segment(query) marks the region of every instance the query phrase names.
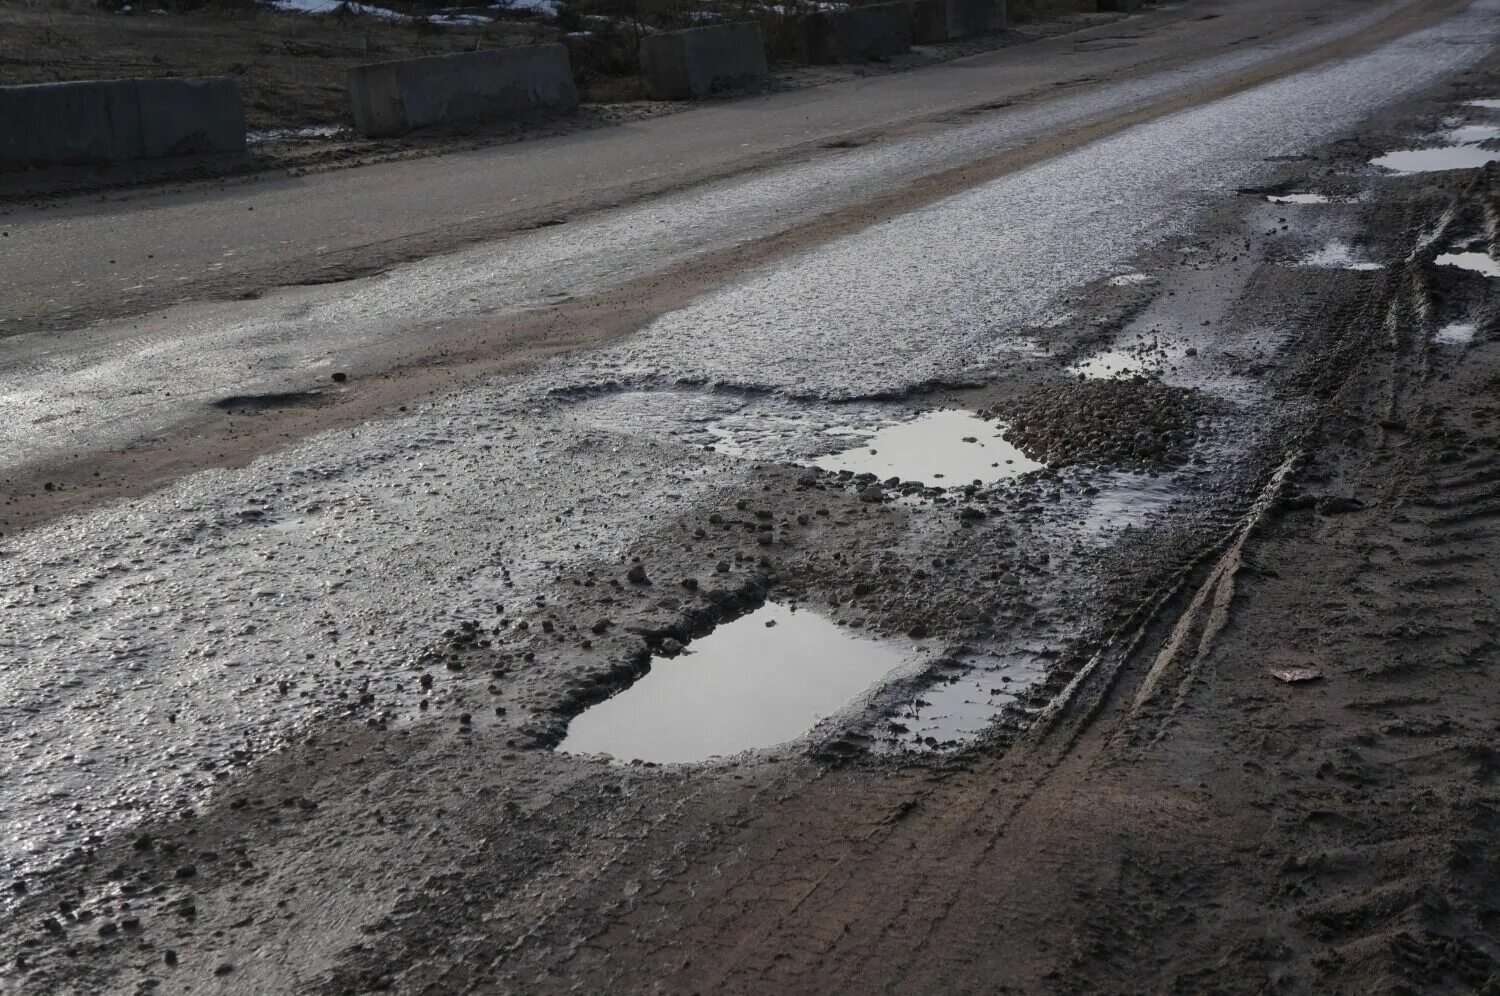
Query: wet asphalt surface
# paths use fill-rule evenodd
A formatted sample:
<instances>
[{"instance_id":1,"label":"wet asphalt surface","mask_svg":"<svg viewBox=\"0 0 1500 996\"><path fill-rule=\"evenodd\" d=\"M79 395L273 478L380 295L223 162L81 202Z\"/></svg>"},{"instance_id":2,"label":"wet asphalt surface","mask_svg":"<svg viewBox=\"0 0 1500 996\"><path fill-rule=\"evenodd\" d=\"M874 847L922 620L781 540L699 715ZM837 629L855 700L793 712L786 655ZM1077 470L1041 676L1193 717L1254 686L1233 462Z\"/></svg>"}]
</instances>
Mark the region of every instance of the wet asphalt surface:
<instances>
[{"instance_id":1,"label":"wet asphalt surface","mask_svg":"<svg viewBox=\"0 0 1500 996\"><path fill-rule=\"evenodd\" d=\"M1154 121L759 268L656 319L624 342L547 361L532 372L441 396L377 421L298 442L240 469L212 470L0 540L0 650L6 655L0 871L23 883L155 821L204 806L292 743L333 730L448 732L525 753L567 744L570 718L607 698L622 731L642 723L713 727L714 711L671 696L631 711L629 683L653 667L640 689L762 608L811 616L829 661L878 657L885 680L851 679L789 731L751 722L735 746L764 738L773 756L940 753L1024 724L1089 649L1127 620L1130 594L1239 516L1267 469L1264 455L1296 427L1297 401L1268 393L1261 378L1317 312L1322 293L1389 262L1358 242L1358 196L1379 188L1379 170L1326 178L1344 204L1274 205L1257 191L1396 102L1479 63L1495 42L1497 7L1484 1L1440 25L1349 60ZM340 358L478 314L544 307L776 226L792 215L1034 136L1050 119L1145 95L1110 91L735 182L396 270L379 278L240 304L195 305L148 321L144 341L121 326L91 328L81 347L22 342L0 376L14 418L0 432L15 463L173 432L218 404L214 418L256 418L258 407L309 403L304 391L343 391ZM1235 301L1269 278L1283 309L1245 314ZM711 740L660 749L660 761L722 753ZM1193 85L1189 72L1140 81L1145 90ZM607 727L577 750L609 750Z\"/></svg>"}]
</instances>

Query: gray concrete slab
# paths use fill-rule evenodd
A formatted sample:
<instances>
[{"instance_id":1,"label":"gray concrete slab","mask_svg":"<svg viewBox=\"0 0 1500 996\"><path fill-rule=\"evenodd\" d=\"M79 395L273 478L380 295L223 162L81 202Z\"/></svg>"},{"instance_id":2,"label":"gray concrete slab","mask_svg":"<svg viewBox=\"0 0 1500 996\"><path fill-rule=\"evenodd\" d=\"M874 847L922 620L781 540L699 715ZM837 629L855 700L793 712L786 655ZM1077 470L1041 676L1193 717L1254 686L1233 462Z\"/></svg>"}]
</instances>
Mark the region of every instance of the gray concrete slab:
<instances>
[{"instance_id":1,"label":"gray concrete slab","mask_svg":"<svg viewBox=\"0 0 1500 996\"><path fill-rule=\"evenodd\" d=\"M245 145L245 124L238 82L226 77L85 81L0 87L0 168L115 162L149 158L243 152Z\"/></svg>"},{"instance_id":2,"label":"gray concrete slab","mask_svg":"<svg viewBox=\"0 0 1500 996\"><path fill-rule=\"evenodd\" d=\"M898 0L894 2L818 12L809 18L809 60L818 63L851 63L895 55L909 50L912 43L912 14L910 0Z\"/></svg>"},{"instance_id":3,"label":"gray concrete slab","mask_svg":"<svg viewBox=\"0 0 1500 996\"><path fill-rule=\"evenodd\" d=\"M641 41L640 56L648 90L653 99L664 100L698 99L717 93L752 88L763 84L769 75L764 40L758 22L713 25L649 35Z\"/></svg>"},{"instance_id":4,"label":"gray concrete slab","mask_svg":"<svg viewBox=\"0 0 1500 996\"><path fill-rule=\"evenodd\" d=\"M394 136L426 126L492 120L501 120L574 111L579 102L565 45L551 44L383 62L352 68L347 76L355 128L366 137Z\"/></svg>"}]
</instances>

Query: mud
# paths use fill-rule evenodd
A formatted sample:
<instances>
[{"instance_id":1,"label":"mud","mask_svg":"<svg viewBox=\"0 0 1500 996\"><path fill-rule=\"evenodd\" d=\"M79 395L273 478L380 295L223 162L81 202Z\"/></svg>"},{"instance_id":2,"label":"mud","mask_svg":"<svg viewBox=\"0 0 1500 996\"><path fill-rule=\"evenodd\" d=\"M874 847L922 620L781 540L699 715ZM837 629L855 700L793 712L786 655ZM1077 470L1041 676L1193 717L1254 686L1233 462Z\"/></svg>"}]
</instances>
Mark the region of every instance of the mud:
<instances>
[{"instance_id":1,"label":"mud","mask_svg":"<svg viewBox=\"0 0 1500 996\"><path fill-rule=\"evenodd\" d=\"M6 649L18 652L15 763L66 793L15 807L5 982L21 990L522 991L1103 990L1478 991L1494 979L1493 656L1494 281L1436 260L1482 232L1500 194L1496 172L1372 175L1366 162L1500 81L1484 62L1287 161L1217 174L1220 186L1168 230L1088 261L1062 297L1007 310L1002 345L972 364L973 318L1039 284L1007 273L968 297L971 314L921 312L887 323L886 287L871 291L869 309L775 305L779 292L872 259L856 238L756 274L572 366L560 361L525 383L447 396L387 423L310 440L239 472L219 472L6 541L5 563L33 581L6 603ZM598 718L765 610L768 600L826 620L841 646L876 636L913 654L869 692L842 685L826 719L754 739L778 745L702 765L625 765L566 754L570 726ZM932 410L977 413L1040 464L1018 475L912 482L817 463ZM889 273L899 249L947 260L920 235L985 216L975 205L1023 186L985 191L886 233ZM776 359L794 347L825 352L834 327L853 376L808 384ZM1244 183L1283 190L1354 188L1363 196L1297 213L1232 191ZM1391 264L1372 272L1296 266L1305 249L1338 237ZM1162 359L1128 376L1080 380L1075 364L1123 344ZM40 620L62 615L90 635L88 666L138 683L98 683ZM884 367L896 329L944 360ZM1432 345L1456 321L1478 330L1463 350ZM1318 682L1277 681L1287 668L1318 668ZM712 337L724 327L758 333L749 345Z\"/></svg>"}]
</instances>

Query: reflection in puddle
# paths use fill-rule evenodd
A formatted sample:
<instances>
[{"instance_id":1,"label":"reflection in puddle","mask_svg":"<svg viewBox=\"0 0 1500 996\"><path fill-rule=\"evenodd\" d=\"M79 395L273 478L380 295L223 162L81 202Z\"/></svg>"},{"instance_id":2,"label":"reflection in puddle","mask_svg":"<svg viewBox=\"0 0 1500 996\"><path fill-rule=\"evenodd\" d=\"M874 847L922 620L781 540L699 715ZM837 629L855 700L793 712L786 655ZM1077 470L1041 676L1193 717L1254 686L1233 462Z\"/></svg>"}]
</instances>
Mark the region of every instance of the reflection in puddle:
<instances>
[{"instance_id":1,"label":"reflection in puddle","mask_svg":"<svg viewBox=\"0 0 1500 996\"><path fill-rule=\"evenodd\" d=\"M1471 144L1462 146L1398 151L1373 159L1371 164L1399 173L1415 173L1477 168L1500 159L1500 152L1493 152Z\"/></svg>"},{"instance_id":2,"label":"reflection in puddle","mask_svg":"<svg viewBox=\"0 0 1500 996\"><path fill-rule=\"evenodd\" d=\"M1336 240L1300 260L1300 265L1315 267L1344 269L1362 271L1370 271L1382 269L1382 264L1362 259L1347 243Z\"/></svg>"},{"instance_id":3,"label":"reflection in puddle","mask_svg":"<svg viewBox=\"0 0 1500 996\"><path fill-rule=\"evenodd\" d=\"M1464 252L1439 254L1435 260L1436 264L1456 267L1472 271L1490 277L1500 277L1500 263L1484 252L1466 251Z\"/></svg>"},{"instance_id":4,"label":"reflection in puddle","mask_svg":"<svg viewBox=\"0 0 1500 996\"><path fill-rule=\"evenodd\" d=\"M909 651L895 645L858 637L816 614L769 602L760 609L718 627L710 635L693 641L680 657L655 660L649 673L625 690L574 717L559 750L576 754L608 754L622 760L637 759L666 763L692 762L791 741L811 729L819 720L842 709L877 682L912 659Z\"/></svg>"},{"instance_id":5,"label":"reflection in puddle","mask_svg":"<svg viewBox=\"0 0 1500 996\"><path fill-rule=\"evenodd\" d=\"M1474 324L1466 323L1450 323L1437 331L1434 336L1434 342L1447 345L1458 345L1470 343L1476 333L1477 328Z\"/></svg>"},{"instance_id":6,"label":"reflection in puddle","mask_svg":"<svg viewBox=\"0 0 1500 996\"><path fill-rule=\"evenodd\" d=\"M939 410L876 431L863 445L814 460L815 467L834 472L872 473L881 478L895 476L905 481L968 483L972 481L987 483L1039 469L1044 465L1031 460L1003 438L1003 426L962 410Z\"/></svg>"}]
</instances>

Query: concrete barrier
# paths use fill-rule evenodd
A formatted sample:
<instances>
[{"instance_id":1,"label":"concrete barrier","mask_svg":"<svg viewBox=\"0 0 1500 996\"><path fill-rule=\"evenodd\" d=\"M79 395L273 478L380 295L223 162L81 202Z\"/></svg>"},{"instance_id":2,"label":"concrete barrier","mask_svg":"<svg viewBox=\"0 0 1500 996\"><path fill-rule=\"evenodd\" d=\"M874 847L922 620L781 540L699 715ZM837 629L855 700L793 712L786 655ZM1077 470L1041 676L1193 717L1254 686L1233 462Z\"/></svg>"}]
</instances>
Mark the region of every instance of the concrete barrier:
<instances>
[{"instance_id":1,"label":"concrete barrier","mask_svg":"<svg viewBox=\"0 0 1500 996\"><path fill-rule=\"evenodd\" d=\"M649 94L653 99L664 100L698 99L721 91L742 89L763 84L769 74L765 46L759 23L746 22L698 27L649 35L640 44L640 56Z\"/></svg>"},{"instance_id":2,"label":"concrete barrier","mask_svg":"<svg viewBox=\"0 0 1500 996\"><path fill-rule=\"evenodd\" d=\"M1129 12L1141 9L1143 0L1097 0L1098 10L1108 12Z\"/></svg>"},{"instance_id":3,"label":"concrete barrier","mask_svg":"<svg viewBox=\"0 0 1500 996\"><path fill-rule=\"evenodd\" d=\"M0 168L101 163L174 156L243 153L245 146L245 125L241 97L236 80L216 77L85 81L0 87Z\"/></svg>"},{"instance_id":4,"label":"concrete barrier","mask_svg":"<svg viewBox=\"0 0 1500 996\"><path fill-rule=\"evenodd\" d=\"M908 52L912 41L912 9L909 0L819 12L809 17L809 60L816 63L850 63Z\"/></svg>"},{"instance_id":5,"label":"concrete barrier","mask_svg":"<svg viewBox=\"0 0 1500 996\"><path fill-rule=\"evenodd\" d=\"M350 68L348 83L356 130L368 137L387 137L430 125L519 118L548 113L563 113L575 110L579 102L566 48L560 43L392 61Z\"/></svg>"},{"instance_id":6,"label":"concrete barrier","mask_svg":"<svg viewBox=\"0 0 1500 996\"><path fill-rule=\"evenodd\" d=\"M1007 25L1005 0L913 0L913 38L916 43L927 44L953 41L977 36L989 31L1004 29Z\"/></svg>"}]
</instances>

